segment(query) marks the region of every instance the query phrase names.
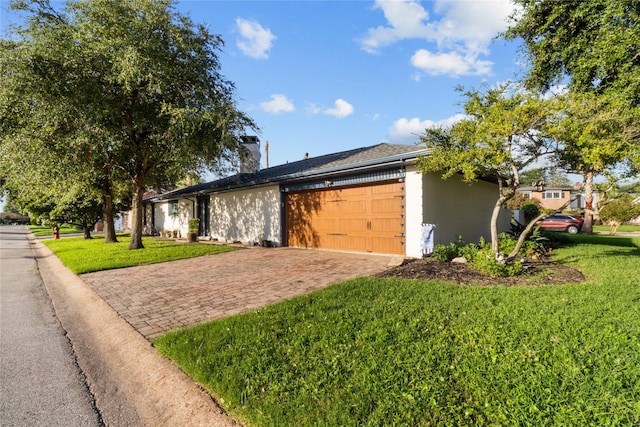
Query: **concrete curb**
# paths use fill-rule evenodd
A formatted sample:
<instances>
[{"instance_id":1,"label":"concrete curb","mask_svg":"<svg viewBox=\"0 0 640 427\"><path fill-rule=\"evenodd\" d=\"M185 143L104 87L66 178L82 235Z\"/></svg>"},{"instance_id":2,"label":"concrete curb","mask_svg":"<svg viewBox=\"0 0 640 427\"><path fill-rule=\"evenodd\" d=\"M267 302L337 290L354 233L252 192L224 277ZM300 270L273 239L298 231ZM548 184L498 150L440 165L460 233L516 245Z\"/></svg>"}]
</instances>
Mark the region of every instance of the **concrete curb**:
<instances>
[{"instance_id":1,"label":"concrete curb","mask_svg":"<svg viewBox=\"0 0 640 427\"><path fill-rule=\"evenodd\" d=\"M28 235L45 286L50 296L56 313L71 342L80 367L86 376L88 385L95 398L96 404L105 424L109 426L233 426L239 424L221 410L207 393L197 385L173 363L159 354L135 329L124 320L78 277L65 267L59 259L41 242Z\"/></svg>"}]
</instances>

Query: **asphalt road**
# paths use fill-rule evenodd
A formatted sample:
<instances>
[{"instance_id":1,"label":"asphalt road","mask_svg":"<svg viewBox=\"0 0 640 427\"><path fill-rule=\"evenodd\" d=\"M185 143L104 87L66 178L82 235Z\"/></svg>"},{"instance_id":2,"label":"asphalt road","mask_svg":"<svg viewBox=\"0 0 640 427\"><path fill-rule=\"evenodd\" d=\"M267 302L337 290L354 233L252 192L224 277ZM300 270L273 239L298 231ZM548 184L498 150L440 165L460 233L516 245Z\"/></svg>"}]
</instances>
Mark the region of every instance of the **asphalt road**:
<instances>
[{"instance_id":1,"label":"asphalt road","mask_svg":"<svg viewBox=\"0 0 640 427\"><path fill-rule=\"evenodd\" d=\"M70 343L55 313L43 282L27 238L27 229L22 226L0 226L0 426L103 426L102 421L97 411L83 374L79 368Z\"/></svg>"}]
</instances>

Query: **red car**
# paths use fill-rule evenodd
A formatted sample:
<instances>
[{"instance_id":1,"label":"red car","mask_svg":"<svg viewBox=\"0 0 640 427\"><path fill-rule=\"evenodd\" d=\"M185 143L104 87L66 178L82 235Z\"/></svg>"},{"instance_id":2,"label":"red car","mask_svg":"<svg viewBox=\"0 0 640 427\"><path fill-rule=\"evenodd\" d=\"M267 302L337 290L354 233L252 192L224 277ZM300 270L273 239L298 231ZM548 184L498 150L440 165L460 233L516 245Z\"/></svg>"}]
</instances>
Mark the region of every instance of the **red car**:
<instances>
[{"instance_id":1,"label":"red car","mask_svg":"<svg viewBox=\"0 0 640 427\"><path fill-rule=\"evenodd\" d=\"M584 217L577 215L555 214L537 223L542 230L567 232L571 234L577 234L581 229L584 222Z\"/></svg>"}]
</instances>

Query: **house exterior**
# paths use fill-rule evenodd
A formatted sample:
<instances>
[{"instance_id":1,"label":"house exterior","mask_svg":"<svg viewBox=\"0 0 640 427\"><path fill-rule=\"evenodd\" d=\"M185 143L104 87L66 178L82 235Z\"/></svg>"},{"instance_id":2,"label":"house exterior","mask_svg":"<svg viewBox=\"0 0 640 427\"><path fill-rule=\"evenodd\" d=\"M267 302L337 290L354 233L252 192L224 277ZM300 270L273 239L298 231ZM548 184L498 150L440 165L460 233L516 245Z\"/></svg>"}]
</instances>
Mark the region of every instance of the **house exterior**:
<instances>
[{"instance_id":1,"label":"house exterior","mask_svg":"<svg viewBox=\"0 0 640 427\"><path fill-rule=\"evenodd\" d=\"M571 200L570 205L564 210L584 210L585 206L585 200L581 184L573 187L521 187L517 190L526 197L530 199L534 199L538 201L542 209L550 209L555 210L561 208L567 201ZM594 192L594 204L597 204L598 194Z\"/></svg>"},{"instance_id":2,"label":"house exterior","mask_svg":"<svg viewBox=\"0 0 640 427\"><path fill-rule=\"evenodd\" d=\"M145 200L145 225L156 232L175 231L180 236L186 236L189 219L196 217L200 219L199 238L247 243L269 240L275 245L392 254L413 257L422 257L422 224L436 224L433 243L450 243L461 234L466 242L475 242L481 237L490 237L490 215L496 199L497 188L495 183L480 181L471 186L454 177L444 181L437 173L421 174L415 166L417 157L428 153L415 146L382 144L306 159L261 170L248 171L245 167L236 175L154 196ZM511 213L505 210L501 215L501 230L508 230ZM260 154L252 146L249 151ZM249 143L260 144L256 138Z\"/></svg>"}]
</instances>

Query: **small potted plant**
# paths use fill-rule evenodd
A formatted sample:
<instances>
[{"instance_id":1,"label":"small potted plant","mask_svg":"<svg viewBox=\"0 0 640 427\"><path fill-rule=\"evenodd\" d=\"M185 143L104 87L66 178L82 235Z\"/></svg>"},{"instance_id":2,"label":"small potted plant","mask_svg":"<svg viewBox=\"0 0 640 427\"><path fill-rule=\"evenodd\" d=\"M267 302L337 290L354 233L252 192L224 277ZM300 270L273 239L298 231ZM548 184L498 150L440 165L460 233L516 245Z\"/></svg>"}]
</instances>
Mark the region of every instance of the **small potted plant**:
<instances>
[{"instance_id":1,"label":"small potted plant","mask_svg":"<svg viewBox=\"0 0 640 427\"><path fill-rule=\"evenodd\" d=\"M273 246L273 242L270 240L265 239L265 237L263 236L259 239L260 245L260 246L265 247L271 247Z\"/></svg>"},{"instance_id":2,"label":"small potted plant","mask_svg":"<svg viewBox=\"0 0 640 427\"><path fill-rule=\"evenodd\" d=\"M198 241L199 224L200 220L198 218L194 218L190 220L189 221L189 230L187 234L187 238L188 242L193 243L199 242Z\"/></svg>"}]
</instances>

